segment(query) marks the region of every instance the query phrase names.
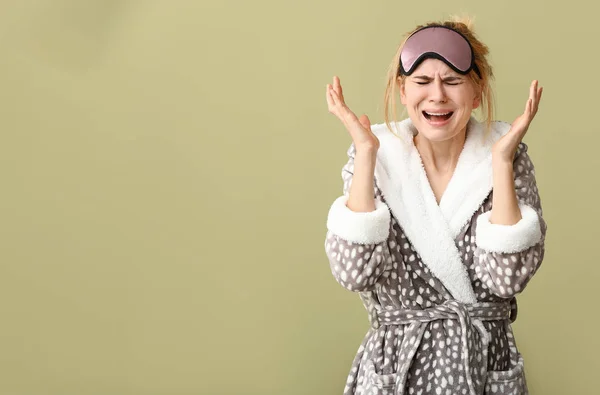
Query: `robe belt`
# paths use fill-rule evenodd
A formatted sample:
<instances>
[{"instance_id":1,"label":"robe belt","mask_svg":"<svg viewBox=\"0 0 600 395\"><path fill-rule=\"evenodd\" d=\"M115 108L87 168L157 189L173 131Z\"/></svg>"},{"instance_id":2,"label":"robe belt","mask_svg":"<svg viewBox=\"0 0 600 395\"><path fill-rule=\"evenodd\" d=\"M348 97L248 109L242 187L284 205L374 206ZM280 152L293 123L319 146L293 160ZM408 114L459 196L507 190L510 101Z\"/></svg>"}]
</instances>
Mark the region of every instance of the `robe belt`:
<instances>
[{"instance_id":1,"label":"robe belt","mask_svg":"<svg viewBox=\"0 0 600 395\"><path fill-rule=\"evenodd\" d=\"M407 325L399 351L401 358L398 363L399 369L395 382L395 395L403 395L408 372L413 362L428 323L438 320L453 320L457 321L461 331L460 348L470 395L477 395L485 383L485 375L487 371L487 352L490 336L481 321L495 321L511 319L511 306L509 302L503 303L486 303L464 304L455 300L449 300L440 305L421 310L398 309L394 310L383 309L378 311L372 326L377 329L380 325ZM476 340L473 335L474 330L478 331L482 344L482 355L471 355L471 347ZM476 383L471 375L473 368L480 370L484 378L483 382ZM378 385L385 385L385 383L378 383ZM479 366L470 366L474 364Z\"/></svg>"}]
</instances>

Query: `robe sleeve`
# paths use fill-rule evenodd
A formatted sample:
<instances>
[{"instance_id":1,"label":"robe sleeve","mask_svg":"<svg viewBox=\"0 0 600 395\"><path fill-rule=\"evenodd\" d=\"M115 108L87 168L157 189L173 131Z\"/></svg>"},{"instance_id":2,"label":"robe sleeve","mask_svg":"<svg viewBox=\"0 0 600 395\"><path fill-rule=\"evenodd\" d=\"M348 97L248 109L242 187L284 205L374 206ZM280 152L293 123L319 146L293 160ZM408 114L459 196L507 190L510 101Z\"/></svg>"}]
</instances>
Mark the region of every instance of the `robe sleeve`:
<instances>
[{"instance_id":1,"label":"robe sleeve","mask_svg":"<svg viewBox=\"0 0 600 395\"><path fill-rule=\"evenodd\" d=\"M381 192L374 182L375 210L370 212L355 212L349 209L346 204L349 194L354 168L354 160L355 148L353 143L347 151L349 160L342 168L343 194L334 201L329 210L327 218L327 232L325 240L325 250L329 261L332 274L338 283L350 291L361 292L373 289L381 276L389 272L392 262L388 245L388 239L391 233L391 215L387 204L383 201Z\"/></svg>"},{"instance_id":2,"label":"robe sleeve","mask_svg":"<svg viewBox=\"0 0 600 395\"><path fill-rule=\"evenodd\" d=\"M522 219L514 225L503 225L490 223L491 210L482 213L476 218L474 259L476 274L485 285L496 295L503 298L511 298L522 291L541 265L544 256L545 248L544 244L547 226L543 218L539 194L536 183L534 167L527 153L527 145L521 143L515 156L514 166L515 186Z\"/></svg>"}]
</instances>

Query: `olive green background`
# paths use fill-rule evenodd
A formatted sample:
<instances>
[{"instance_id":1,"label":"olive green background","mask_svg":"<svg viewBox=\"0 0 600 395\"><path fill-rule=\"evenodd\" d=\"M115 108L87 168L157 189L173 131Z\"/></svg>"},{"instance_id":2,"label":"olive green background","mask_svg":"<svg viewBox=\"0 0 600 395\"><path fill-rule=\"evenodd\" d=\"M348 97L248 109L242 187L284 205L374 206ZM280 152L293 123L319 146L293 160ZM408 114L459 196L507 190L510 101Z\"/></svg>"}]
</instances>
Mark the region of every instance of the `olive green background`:
<instances>
[{"instance_id":1,"label":"olive green background","mask_svg":"<svg viewBox=\"0 0 600 395\"><path fill-rule=\"evenodd\" d=\"M598 336L598 180L600 132L597 121L599 92L597 39L600 35L596 5L587 1L438 1L306 0L214 1L154 0L17 0L0 2L0 395L218 394L341 394L351 362L369 323L357 295L343 289L333 280L324 251L325 224L328 207L342 191L341 173L350 139L340 122L327 111L324 91L334 74L341 78L348 103L356 113L367 113L374 123L382 122L382 101L386 70L402 35L417 24L464 12L476 17L476 32L490 47L496 74L497 118L510 122L523 111L530 81L537 78L545 88L540 110L525 140L530 146L549 230L545 262L519 300L520 315L515 327L533 395L596 394L600 352Z\"/></svg>"}]
</instances>

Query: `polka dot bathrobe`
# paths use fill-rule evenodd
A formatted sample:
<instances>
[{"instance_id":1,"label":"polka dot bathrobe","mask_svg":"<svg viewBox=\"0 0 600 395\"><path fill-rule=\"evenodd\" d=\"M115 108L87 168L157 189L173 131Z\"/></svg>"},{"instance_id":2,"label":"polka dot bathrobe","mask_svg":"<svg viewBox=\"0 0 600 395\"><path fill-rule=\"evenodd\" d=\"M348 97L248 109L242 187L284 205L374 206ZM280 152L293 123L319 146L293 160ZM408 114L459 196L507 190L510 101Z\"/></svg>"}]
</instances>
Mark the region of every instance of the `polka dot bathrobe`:
<instances>
[{"instance_id":1,"label":"polka dot bathrobe","mask_svg":"<svg viewBox=\"0 0 600 395\"><path fill-rule=\"evenodd\" d=\"M325 248L334 278L345 288L358 293L367 311L371 325L354 359L343 395L360 394L368 395L439 394L449 395L510 394L519 395L528 393L522 356L517 348L511 325L516 317L516 295L522 291L542 263L546 229L534 174L534 168L523 142L519 145L514 162L515 185L522 217L516 225L508 226L490 223L493 179L491 149L494 143L510 129L509 123L493 122L491 133L485 135L484 126L472 117L468 123L466 140L454 173L438 206L412 138L415 130L409 119L397 123L396 136L383 124L371 126L380 141L376 164L374 191L376 210L364 213L351 211L346 205L354 168L355 147L351 145L347 152L349 159L342 171L345 193L334 201L328 213Z\"/></svg>"}]
</instances>

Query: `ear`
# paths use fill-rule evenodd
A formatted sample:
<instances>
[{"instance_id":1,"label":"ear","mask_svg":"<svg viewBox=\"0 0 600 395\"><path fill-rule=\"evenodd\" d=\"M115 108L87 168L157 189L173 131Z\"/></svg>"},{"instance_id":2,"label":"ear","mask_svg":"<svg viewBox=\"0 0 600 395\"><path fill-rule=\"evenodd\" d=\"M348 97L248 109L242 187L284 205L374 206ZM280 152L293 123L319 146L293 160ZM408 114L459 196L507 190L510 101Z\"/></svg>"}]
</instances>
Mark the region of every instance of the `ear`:
<instances>
[{"instance_id":1,"label":"ear","mask_svg":"<svg viewBox=\"0 0 600 395\"><path fill-rule=\"evenodd\" d=\"M397 80L397 81L400 93L401 103L406 106L406 102L405 85L401 78L399 76Z\"/></svg>"}]
</instances>

